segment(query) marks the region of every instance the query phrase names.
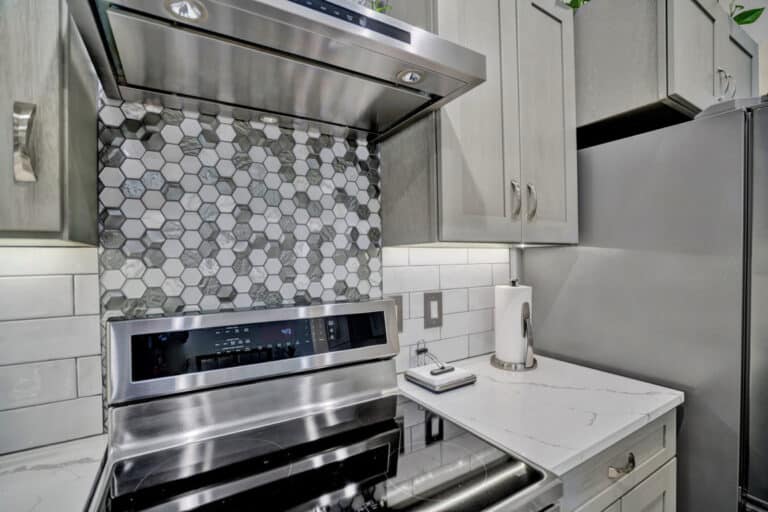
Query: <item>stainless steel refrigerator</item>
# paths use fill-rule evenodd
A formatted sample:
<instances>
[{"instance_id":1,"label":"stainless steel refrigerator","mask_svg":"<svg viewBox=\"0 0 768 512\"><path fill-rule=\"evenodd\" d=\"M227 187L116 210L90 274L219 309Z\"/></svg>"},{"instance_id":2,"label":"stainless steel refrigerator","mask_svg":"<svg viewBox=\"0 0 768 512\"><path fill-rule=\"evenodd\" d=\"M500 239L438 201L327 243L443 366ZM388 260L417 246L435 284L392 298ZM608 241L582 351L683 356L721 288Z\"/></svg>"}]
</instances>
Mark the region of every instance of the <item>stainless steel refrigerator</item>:
<instances>
[{"instance_id":1,"label":"stainless steel refrigerator","mask_svg":"<svg viewBox=\"0 0 768 512\"><path fill-rule=\"evenodd\" d=\"M533 286L538 351L572 361L683 390L687 399L679 413L678 510L686 512L717 511L752 510L768 510L768 103L740 108L660 130L579 151L580 246L524 249L521 272L525 283Z\"/></svg>"}]
</instances>

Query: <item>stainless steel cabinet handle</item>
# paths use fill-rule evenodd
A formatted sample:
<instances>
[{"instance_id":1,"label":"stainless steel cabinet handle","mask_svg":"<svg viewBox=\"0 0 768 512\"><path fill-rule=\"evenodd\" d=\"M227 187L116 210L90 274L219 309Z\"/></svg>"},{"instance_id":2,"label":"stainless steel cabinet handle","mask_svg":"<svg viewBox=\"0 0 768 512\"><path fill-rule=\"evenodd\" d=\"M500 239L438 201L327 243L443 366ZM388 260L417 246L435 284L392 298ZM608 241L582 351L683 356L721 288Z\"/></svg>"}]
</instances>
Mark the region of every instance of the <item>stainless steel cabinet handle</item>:
<instances>
[{"instance_id":1,"label":"stainless steel cabinet handle","mask_svg":"<svg viewBox=\"0 0 768 512\"><path fill-rule=\"evenodd\" d=\"M628 456L627 463L622 467L618 468L613 466L609 466L608 471L608 479L618 479L628 474L634 470L636 466L635 456L631 451Z\"/></svg>"},{"instance_id":2,"label":"stainless steel cabinet handle","mask_svg":"<svg viewBox=\"0 0 768 512\"><path fill-rule=\"evenodd\" d=\"M719 99L719 101L729 97L734 98L736 93L735 88L735 80L733 75L729 73L725 68L720 67L717 71L720 77L721 85L724 79L725 81L725 86Z\"/></svg>"},{"instance_id":3,"label":"stainless steel cabinet handle","mask_svg":"<svg viewBox=\"0 0 768 512\"><path fill-rule=\"evenodd\" d=\"M37 181L32 154L30 141L36 109L35 104L20 102L14 102L13 109L13 169L15 182L35 182Z\"/></svg>"},{"instance_id":4,"label":"stainless steel cabinet handle","mask_svg":"<svg viewBox=\"0 0 768 512\"><path fill-rule=\"evenodd\" d=\"M511 180L511 188L513 205L512 209L511 214L513 220L518 218L520 214L522 205L521 194L521 188L519 184L516 180Z\"/></svg>"},{"instance_id":5,"label":"stainless steel cabinet handle","mask_svg":"<svg viewBox=\"0 0 768 512\"><path fill-rule=\"evenodd\" d=\"M528 197L528 219L531 220L535 217L538 208L538 204L537 193L535 187L532 183L527 183Z\"/></svg>"}]
</instances>

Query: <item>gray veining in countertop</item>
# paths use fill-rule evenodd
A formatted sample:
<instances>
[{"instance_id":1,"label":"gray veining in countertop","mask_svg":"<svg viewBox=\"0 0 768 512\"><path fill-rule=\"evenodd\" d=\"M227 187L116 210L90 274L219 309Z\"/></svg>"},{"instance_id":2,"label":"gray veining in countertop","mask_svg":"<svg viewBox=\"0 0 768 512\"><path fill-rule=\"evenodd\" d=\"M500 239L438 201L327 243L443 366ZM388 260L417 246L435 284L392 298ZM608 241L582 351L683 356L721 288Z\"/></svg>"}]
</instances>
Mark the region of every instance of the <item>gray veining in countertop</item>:
<instances>
[{"instance_id":1,"label":"gray veining in countertop","mask_svg":"<svg viewBox=\"0 0 768 512\"><path fill-rule=\"evenodd\" d=\"M682 403L685 395L679 391L544 357L538 357L539 366L536 370L517 373L503 371L492 367L488 355L453 363L476 374L476 384L437 395L416 386L399 377L400 389L404 394L492 443L526 458L558 475L562 475Z\"/></svg>"}]
</instances>

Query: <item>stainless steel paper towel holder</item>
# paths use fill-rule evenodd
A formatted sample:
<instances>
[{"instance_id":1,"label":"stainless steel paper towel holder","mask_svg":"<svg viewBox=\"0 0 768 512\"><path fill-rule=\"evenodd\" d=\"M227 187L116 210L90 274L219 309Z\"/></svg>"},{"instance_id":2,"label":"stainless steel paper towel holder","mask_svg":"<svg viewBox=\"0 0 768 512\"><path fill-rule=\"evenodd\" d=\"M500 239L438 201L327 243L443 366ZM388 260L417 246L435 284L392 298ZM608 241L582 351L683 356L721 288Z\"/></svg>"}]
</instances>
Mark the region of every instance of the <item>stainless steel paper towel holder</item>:
<instances>
[{"instance_id":1,"label":"stainless steel paper towel holder","mask_svg":"<svg viewBox=\"0 0 768 512\"><path fill-rule=\"evenodd\" d=\"M534 355L534 342L533 327L530 303L525 301L522 308L521 315L522 336L526 339L526 361L523 363L515 363L504 361L498 358L495 353L491 355L491 364L493 367L507 371L525 371L537 368L537 361ZM518 284L516 280L511 280L511 286L517 286Z\"/></svg>"}]
</instances>

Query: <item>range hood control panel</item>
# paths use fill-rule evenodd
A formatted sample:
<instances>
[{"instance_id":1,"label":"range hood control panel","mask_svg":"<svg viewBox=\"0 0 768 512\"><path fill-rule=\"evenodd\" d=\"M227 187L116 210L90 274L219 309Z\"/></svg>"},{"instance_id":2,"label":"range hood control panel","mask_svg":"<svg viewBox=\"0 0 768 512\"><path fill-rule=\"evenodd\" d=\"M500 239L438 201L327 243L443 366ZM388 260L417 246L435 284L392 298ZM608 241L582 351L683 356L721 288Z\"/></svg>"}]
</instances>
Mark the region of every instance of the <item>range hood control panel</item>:
<instances>
[{"instance_id":1,"label":"range hood control panel","mask_svg":"<svg viewBox=\"0 0 768 512\"><path fill-rule=\"evenodd\" d=\"M368 17L359 13L324 0L288 0L294 3L334 17L384 35L398 40L407 44L411 44L411 34L407 31L394 26Z\"/></svg>"}]
</instances>

